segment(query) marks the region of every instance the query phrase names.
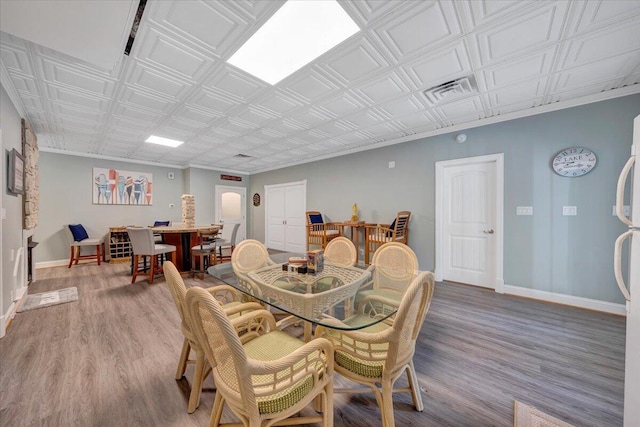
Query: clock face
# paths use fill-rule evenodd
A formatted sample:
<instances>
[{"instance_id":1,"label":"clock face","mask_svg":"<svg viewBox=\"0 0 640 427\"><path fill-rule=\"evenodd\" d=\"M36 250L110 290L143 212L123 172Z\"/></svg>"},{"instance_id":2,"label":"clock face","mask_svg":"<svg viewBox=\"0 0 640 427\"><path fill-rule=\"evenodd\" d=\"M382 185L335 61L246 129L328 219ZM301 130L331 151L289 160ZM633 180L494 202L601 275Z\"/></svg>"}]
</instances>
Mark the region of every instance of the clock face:
<instances>
[{"instance_id":1,"label":"clock face","mask_svg":"<svg viewBox=\"0 0 640 427\"><path fill-rule=\"evenodd\" d=\"M596 156L592 151L582 147L573 147L569 148L566 148L555 155L552 162L552 166L555 172L562 176L571 177L576 177L584 175L589 172L595 167L596 161Z\"/></svg>"}]
</instances>

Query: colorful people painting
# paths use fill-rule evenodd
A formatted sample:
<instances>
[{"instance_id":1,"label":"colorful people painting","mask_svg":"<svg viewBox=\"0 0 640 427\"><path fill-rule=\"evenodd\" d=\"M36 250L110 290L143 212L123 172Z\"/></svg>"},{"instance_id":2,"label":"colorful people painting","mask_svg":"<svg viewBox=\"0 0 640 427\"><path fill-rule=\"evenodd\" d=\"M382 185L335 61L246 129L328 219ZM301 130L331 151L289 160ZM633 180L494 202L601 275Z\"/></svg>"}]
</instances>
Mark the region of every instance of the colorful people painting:
<instances>
[{"instance_id":1,"label":"colorful people painting","mask_svg":"<svg viewBox=\"0 0 640 427\"><path fill-rule=\"evenodd\" d=\"M151 205L153 200L152 187L153 174L149 173L124 171L115 169L99 168L93 168L93 178L94 182L93 199L93 204L130 205Z\"/></svg>"}]
</instances>

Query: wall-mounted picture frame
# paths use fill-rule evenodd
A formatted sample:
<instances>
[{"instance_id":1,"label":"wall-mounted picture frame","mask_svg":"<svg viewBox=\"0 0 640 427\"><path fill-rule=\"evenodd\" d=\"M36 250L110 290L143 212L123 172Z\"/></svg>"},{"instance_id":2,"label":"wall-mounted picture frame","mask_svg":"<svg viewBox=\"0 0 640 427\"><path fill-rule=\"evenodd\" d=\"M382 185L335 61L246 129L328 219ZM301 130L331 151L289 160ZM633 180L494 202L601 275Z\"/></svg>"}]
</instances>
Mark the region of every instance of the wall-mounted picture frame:
<instances>
[{"instance_id":1,"label":"wall-mounted picture frame","mask_svg":"<svg viewBox=\"0 0 640 427\"><path fill-rule=\"evenodd\" d=\"M24 194L24 158L16 149L12 149L9 153L8 166L8 191L13 194Z\"/></svg>"}]
</instances>

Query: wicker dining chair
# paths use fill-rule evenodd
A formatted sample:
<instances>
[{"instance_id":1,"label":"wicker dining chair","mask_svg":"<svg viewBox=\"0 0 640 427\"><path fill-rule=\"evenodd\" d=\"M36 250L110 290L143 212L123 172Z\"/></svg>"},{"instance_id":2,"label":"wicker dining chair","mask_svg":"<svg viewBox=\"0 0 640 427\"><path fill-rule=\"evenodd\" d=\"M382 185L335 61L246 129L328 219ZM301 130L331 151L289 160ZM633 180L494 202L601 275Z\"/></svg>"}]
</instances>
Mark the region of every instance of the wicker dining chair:
<instances>
[{"instance_id":1,"label":"wicker dining chair","mask_svg":"<svg viewBox=\"0 0 640 427\"><path fill-rule=\"evenodd\" d=\"M357 254L357 249L351 240L345 237L336 237L328 243L324 251L324 259L334 264L342 266L353 266L356 264Z\"/></svg>"},{"instance_id":2,"label":"wicker dining chair","mask_svg":"<svg viewBox=\"0 0 640 427\"><path fill-rule=\"evenodd\" d=\"M321 338L305 343L287 333L277 330L273 316L267 310L256 310L241 316L232 323L222 308L208 292L200 288L192 287L186 293L186 307L198 342L203 349L213 373L217 388L209 425L218 427L225 404L242 422L244 426L255 427L270 426L294 416L292 420L296 425L322 422L325 427L333 426L333 349L329 341ZM296 416L301 410L314 401L321 415L307 416ZM240 337L234 329L244 324L248 332ZM285 421L282 425L292 425Z\"/></svg>"},{"instance_id":3,"label":"wicker dining chair","mask_svg":"<svg viewBox=\"0 0 640 427\"><path fill-rule=\"evenodd\" d=\"M194 372L188 406L188 413L193 413L199 405L202 385L209 372L206 369L205 356L203 350L197 343L190 320L186 312L185 301L187 289L178 270L172 262L168 261L163 264L164 275L181 320L181 328L184 339L175 379L180 380L184 375L188 364L195 364ZM231 316L242 314L251 310L262 309L262 306L256 303L249 303L241 304L234 288L228 285L220 285L204 289L220 303L225 311ZM195 354L195 359L189 358L192 349Z\"/></svg>"},{"instance_id":4,"label":"wicker dining chair","mask_svg":"<svg viewBox=\"0 0 640 427\"><path fill-rule=\"evenodd\" d=\"M417 257L411 248L404 244L392 242L382 245L376 252L368 269L371 273L372 278L368 285L364 286L358 293L355 300L356 307L361 299L373 295L387 300L387 305L397 307L402 299L406 291L419 269L419 265ZM367 286L371 286L370 290Z\"/></svg>"},{"instance_id":5,"label":"wicker dining chair","mask_svg":"<svg viewBox=\"0 0 640 427\"><path fill-rule=\"evenodd\" d=\"M411 393L413 403L417 411L423 411L423 403L413 361L416 341L430 305L434 290L434 279L431 272L423 272L414 278L403 297L394 319L359 330L336 330L318 326L315 332L315 337L324 337L333 343L335 354L335 370L341 375L368 388L335 389L335 393L359 393L373 391L382 414L382 427L395 427L392 392L407 392ZM377 296L369 296L360 303L356 314L343 322L347 324L359 324L377 312L376 306L385 302L383 298L379 301ZM408 387L394 389L395 382L405 372L407 376Z\"/></svg>"},{"instance_id":6,"label":"wicker dining chair","mask_svg":"<svg viewBox=\"0 0 640 427\"><path fill-rule=\"evenodd\" d=\"M372 256L380 246L386 243L394 242L401 243L408 245L409 229L409 223L411 215L411 211L399 211L391 225L385 224L374 225L376 224L365 225L365 263L370 261Z\"/></svg>"}]
</instances>

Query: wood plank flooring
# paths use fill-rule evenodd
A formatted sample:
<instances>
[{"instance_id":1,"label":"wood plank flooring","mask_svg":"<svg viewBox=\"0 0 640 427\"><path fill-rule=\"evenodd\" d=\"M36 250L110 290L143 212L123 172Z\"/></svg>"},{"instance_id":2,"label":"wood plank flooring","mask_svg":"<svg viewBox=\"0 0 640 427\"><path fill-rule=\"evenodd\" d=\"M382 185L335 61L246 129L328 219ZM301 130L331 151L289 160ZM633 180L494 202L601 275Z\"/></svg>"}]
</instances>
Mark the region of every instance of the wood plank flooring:
<instances>
[{"instance_id":1,"label":"wood plank flooring","mask_svg":"<svg viewBox=\"0 0 640 427\"><path fill-rule=\"evenodd\" d=\"M74 286L78 287L79 301L17 314L4 338L0 340L0 426L207 426L215 391L205 389L199 409L189 416L186 411L192 367L181 382L174 379L182 342L178 316L163 278L150 287L145 280L131 285L128 264L88 264L71 267L40 269L29 294ZM514 398L577 426L622 426L625 318L497 294L491 291L462 285L439 283L416 348L415 364L425 407L422 413L414 411L408 393L394 396L396 426L512 426ZM380 414L372 394L352 396L335 394L335 426L380 426ZM187 285L214 285L214 278L204 280L185 279ZM233 421L232 414L225 414L223 421ZM302 333L301 328L293 328L292 333ZM205 387L214 386L208 378Z\"/></svg>"}]
</instances>

